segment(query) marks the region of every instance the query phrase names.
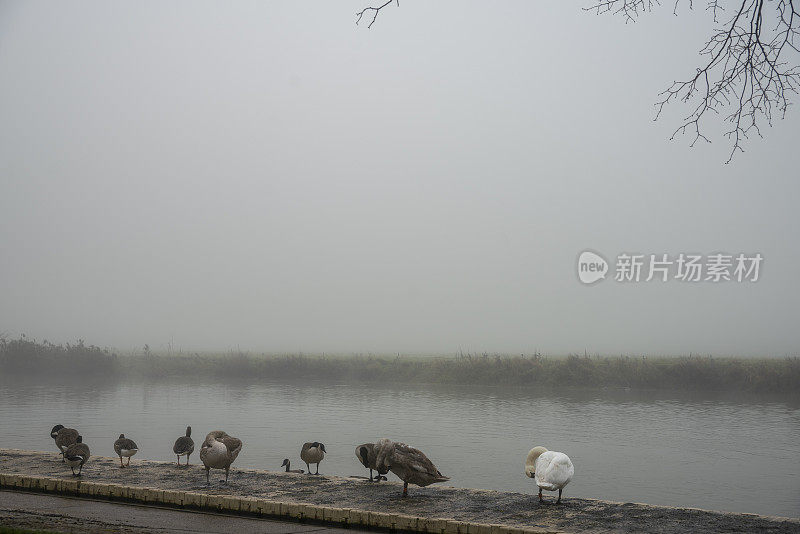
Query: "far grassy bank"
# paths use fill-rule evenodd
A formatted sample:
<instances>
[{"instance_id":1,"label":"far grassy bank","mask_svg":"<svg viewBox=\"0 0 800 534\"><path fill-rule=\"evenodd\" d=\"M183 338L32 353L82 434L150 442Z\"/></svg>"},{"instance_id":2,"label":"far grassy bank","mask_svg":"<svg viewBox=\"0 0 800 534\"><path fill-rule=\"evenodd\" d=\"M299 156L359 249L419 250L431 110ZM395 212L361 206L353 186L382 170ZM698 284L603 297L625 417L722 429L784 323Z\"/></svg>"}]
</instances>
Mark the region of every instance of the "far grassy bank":
<instances>
[{"instance_id":1,"label":"far grassy bank","mask_svg":"<svg viewBox=\"0 0 800 534\"><path fill-rule=\"evenodd\" d=\"M368 383L415 383L541 387L601 387L651 389L736 391L779 393L793 393L800 390L800 358L790 358L634 357L594 357L570 355L565 357L481 355L464 355L453 357L391 357L369 356L334 357L295 355L252 355L243 353L158 355L149 351L135 356L119 356L113 350L99 348L80 341L76 344L60 345L20 338L15 340L0 339L0 369L3 373L25 375L76 375L109 379L138 378L211 378L224 381L276 381L297 379Z\"/></svg>"}]
</instances>

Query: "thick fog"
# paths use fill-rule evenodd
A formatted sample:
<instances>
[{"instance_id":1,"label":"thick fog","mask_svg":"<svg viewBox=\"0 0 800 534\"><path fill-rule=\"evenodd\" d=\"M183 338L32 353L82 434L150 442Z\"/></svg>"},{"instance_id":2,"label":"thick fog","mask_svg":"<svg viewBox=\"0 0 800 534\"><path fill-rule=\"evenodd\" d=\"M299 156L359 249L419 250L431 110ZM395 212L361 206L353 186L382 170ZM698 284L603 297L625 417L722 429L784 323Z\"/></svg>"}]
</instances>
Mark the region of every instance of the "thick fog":
<instances>
[{"instance_id":1,"label":"thick fog","mask_svg":"<svg viewBox=\"0 0 800 534\"><path fill-rule=\"evenodd\" d=\"M668 139L689 109L678 103L655 123L653 103L672 80L692 75L700 62L697 53L714 26L702 5L673 17L671 4L633 24L581 10L588 2L429 2L409 0L384 8L372 29L355 25L354 13L370 1L317 2L0 2L0 333L64 342L79 339L128 351L148 343L155 350L221 350L407 353L501 352L686 354L795 355L800 351L798 214L800 117L796 108L725 166L730 148L715 117L706 126L713 143L688 147L692 137ZM764 257L758 282L615 282L613 275L589 287L577 280L576 259L587 248L613 262L618 254L759 253Z\"/></svg>"}]
</instances>

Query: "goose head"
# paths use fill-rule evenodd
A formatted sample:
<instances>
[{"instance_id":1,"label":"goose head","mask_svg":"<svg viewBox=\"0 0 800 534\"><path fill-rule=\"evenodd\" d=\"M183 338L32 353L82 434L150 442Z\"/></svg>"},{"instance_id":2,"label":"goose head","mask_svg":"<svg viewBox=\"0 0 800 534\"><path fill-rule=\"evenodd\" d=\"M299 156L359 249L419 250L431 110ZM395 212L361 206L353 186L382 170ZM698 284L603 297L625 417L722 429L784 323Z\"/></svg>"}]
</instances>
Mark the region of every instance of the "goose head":
<instances>
[{"instance_id":1,"label":"goose head","mask_svg":"<svg viewBox=\"0 0 800 534\"><path fill-rule=\"evenodd\" d=\"M542 453L547 452L546 448L541 446L537 446L530 450L526 459L525 466L525 474L532 479L535 475L535 463L538 458Z\"/></svg>"},{"instance_id":2,"label":"goose head","mask_svg":"<svg viewBox=\"0 0 800 534\"><path fill-rule=\"evenodd\" d=\"M125 439L125 436L123 432L122 434L120 434L118 439Z\"/></svg>"},{"instance_id":3,"label":"goose head","mask_svg":"<svg viewBox=\"0 0 800 534\"><path fill-rule=\"evenodd\" d=\"M281 467L288 466L289 466L290 462L288 458L286 458L285 460L284 458L282 465L281 463Z\"/></svg>"},{"instance_id":4,"label":"goose head","mask_svg":"<svg viewBox=\"0 0 800 534\"><path fill-rule=\"evenodd\" d=\"M76 443L82 443L82 435L78 435L77 440L76 438Z\"/></svg>"},{"instance_id":5,"label":"goose head","mask_svg":"<svg viewBox=\"0 0 800 534\"><path fill-rule=\"evenodd\" d=\"M186 437L190 437L191 435L191 426L187 426L186 431Z\"/></svg>"},{"instance_id":6,"label":"goose head","mask_svg":"<svg viewBox=\"0 0 800 534\"><path fill-rule=\"evenodd\" d=\"M57 436L59 431L64 428L64 426L60 424L58 424L53 427L50 434L52 438L56 438Z\"/></svg>"}]
</instances>

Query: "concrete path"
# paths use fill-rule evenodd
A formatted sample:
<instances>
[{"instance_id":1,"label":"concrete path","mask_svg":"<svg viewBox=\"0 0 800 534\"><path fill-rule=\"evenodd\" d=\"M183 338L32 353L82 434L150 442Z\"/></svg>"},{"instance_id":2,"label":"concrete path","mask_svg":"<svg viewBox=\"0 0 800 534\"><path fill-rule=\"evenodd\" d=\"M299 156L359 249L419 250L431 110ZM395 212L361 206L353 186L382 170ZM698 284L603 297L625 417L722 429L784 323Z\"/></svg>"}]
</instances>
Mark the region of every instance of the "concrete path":
<instances>
[{"instance_id":1,"label":"concrete path","mask_svg":"<svg viewBox=\"0 0 800 534\"><path fill-rule=\"evenodd\" d=\"M184 511L166 508L117 503L79 498L0 490L0 525L31 529L39 529L58 532L120 532L128 534L138 534L147 532L170 533L231 533L244 534L255 533L278 534L360 534L366 531L354 529L345 529L220 514Z\"/></svg>"}]
</instances>

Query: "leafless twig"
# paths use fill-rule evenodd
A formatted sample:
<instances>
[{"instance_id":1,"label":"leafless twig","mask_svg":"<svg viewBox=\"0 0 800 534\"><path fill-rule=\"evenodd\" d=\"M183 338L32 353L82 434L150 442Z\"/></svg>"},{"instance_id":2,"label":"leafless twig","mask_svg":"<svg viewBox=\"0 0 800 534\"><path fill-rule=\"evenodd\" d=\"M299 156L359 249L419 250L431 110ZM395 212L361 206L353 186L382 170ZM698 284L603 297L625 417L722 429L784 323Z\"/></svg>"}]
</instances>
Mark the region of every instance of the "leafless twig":
<instances>
[{"instance_id":1,"label":"leafless twig","mask_svg":"<svg viewBox=\"0 0 800 534\"><path fill-rule=\"evenodd\" d=\"M760 137L763 123L772 126L773 117L784 118L791 103L790 98L800 90L800 14L795 7L795 0L734 0L738 5L734 14L719 27L699 52L704 62L690 79L674 82L660 94L661 99L656 104L655 121L660 117L666 105L675 100L695 106L670 137L689 132L694 135L691 147L700 139L711 142L702 132L701 123L707 112L721 116L730 126L724 134L732 143L728 164L738 151L743 151L743 143L753 132ZM628 23L660 3L658 0L598 0L596 4L586 9L602 13L621 14ZM712 12L715 23L723 11L722 0L708 0L706 9ZM675 11L682 0L675 0ZM690 10L693 3L688 0Z\"/></svg>"},{"instance_id":2,"label":"leafless twig","mask_svg":"<svg viewBox=\"0 0 800 534\"><path fill-rule=\"evenodd\" d=\"M366 12L371 11L373 14L372 19L368 25L368 29L373 25L381 9L385 7L395 1L399 8L399 0L388 0L381 5L377 7L367 7L356 13L357 18L355 23L358 24L362 19L362 18Z\"/></svg>"}]
</instances>

